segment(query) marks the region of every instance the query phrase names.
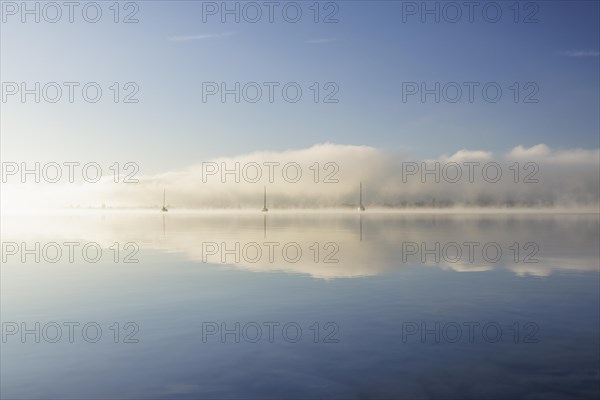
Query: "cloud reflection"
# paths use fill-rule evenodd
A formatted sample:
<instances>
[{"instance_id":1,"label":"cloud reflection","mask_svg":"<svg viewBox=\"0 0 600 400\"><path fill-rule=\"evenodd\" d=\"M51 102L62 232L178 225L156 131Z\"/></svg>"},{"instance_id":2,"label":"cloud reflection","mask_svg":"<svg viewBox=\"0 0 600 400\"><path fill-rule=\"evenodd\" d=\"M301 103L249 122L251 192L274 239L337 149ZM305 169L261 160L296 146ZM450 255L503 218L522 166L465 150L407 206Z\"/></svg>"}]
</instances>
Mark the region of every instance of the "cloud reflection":
<instances>
[{"instance_id":1,"label":"cloud reflection","mask_svg":"<svg viewBox=\"0 0 600 400\"><path fill-rule=\"evenodd\" d=\"M142 252L150 250L181 255L200 265L214 264L256 272L281 272L307 275L320 279L353 278L399 273L413 267L438 268L460 272L481 272L504 269L519 275L547 276L553 273L598 271L598 254L599 227L597 214L495 214L485 215L477 214L327 213L323 212L289 213L218 212L176 213L141 212L137 213L83 211L79 212L36 215L4 215L2 223L3 242L57 242L73 240L95 242L108 249L113 243L136 242Z\"/></svg>"}]
</instances>

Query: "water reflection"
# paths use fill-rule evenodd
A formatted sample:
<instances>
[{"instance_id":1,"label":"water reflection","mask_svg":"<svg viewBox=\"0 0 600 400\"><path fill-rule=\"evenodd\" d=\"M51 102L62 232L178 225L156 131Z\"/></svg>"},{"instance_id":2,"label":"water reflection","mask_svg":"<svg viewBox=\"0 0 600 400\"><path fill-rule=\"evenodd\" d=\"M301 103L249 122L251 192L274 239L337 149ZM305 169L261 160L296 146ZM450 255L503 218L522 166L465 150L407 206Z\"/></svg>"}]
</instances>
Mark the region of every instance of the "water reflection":
<instances>
[{"instance_id":1,"label":"water reflection","mask_svg":"<svg viewBox=\"0 0 600 400\"><path fill-rule=\"evenodd\" d=\"M597 398L599 392L598 341L598 215L450 215L283 213L176 213L88 212L48 215L2 215L3 262L0 271L2 321L33 329L34 324L97 323L103 330L102 340L90 344L79 332L71 344L66 331L56 344L42 328L40 344L31 333L24 341L18 333L9 335L0 352L1 398L133 398L355 398L473 398ZM75 242L98 242L106 256L97 262L33 262L5 244L13 242L30 250L39 244ZM258 342L249 339L242 329L240 341L216 334L203 341L205 322L213 327L262 326L266 323L297 324L305 332L298 342L283 340L279 330L272 343L265 332ZM480 329L473 342L465 332L461 341L436 340L436 334L414 334L404 342L405 326L432 329L436 326L462 326L473 323L500 326L504 333L499 341L484 340ZM139 344L123 343L129 321L137 324ZM129 242L139 245L136 263L122 263ZM325 343L328 323L335 323L337 342ZM465 243L480 243L469 261ZM534 342L523 341L532 326L536 327ZM454 242L464 253L461 261L456 259ZM496 248L503 250L497 261L490 262ZM122 336L113 341L115 323ZM487 242L499 245L488 246L489 255L481 252ZM515 342L515 326L521 329ZM320 336L315 342L315 325Z\"/></svg>"},{"instance_id":2,"label":"water reflection","mask_svg":"<svg viewBox=\"0 0 600 400\"><path fill-rule=\"evenodd\" d=\"M136 243L141 249L181 254L199 264L217 264L257 272L283 272L308 275L320 279L351 278L401 272L408 265L418 265L464 272L478 272L505 269L519 275L547 276L556 272L582 272L598 270L599 216L595 214L523 215L432 214L274 213L269 214L216 212L212 213L114 213L82 212L74 214L4 216L2 222L3 240L17 242L77 241L98 243L105 249L116 243Z\"/></svg>"}]
</instances>

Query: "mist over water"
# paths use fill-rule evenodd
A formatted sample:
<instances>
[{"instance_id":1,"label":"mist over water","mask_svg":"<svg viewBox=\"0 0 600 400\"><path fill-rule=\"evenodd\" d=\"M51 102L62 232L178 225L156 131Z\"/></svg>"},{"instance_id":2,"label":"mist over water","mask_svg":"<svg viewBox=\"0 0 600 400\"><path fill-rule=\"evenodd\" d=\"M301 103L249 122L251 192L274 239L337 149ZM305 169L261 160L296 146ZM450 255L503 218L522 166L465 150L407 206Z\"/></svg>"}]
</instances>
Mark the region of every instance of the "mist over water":
<instances>
[{"instance_id":1,"label":"mist over water","mask_svg":"<svg viewBox=\"0 0 600 400\"><path fill-rule=\"evenodd\" d=\"M495 155L491 152L462 150L450 155L443 155L434 160L419 160L373 147L331 144L321 144L304 149L275 152L258 152L239 156L211 159L179 171L172 171L150 176L143 174L143 166L139 166L140 172L132 177L135 183L123 183L124 175L106 176L95 183L86 183L79 175L73 183L60 182L54 183L35 183L31 176L22 177L22 171L8 175L2 198L3 209L36 208L160 208L164 189L171 209L258 209L262 207L264 188L268 193L268 204L274 209L357 208L359 199L359 183L364 183L363 203L371 208L448 208L481 207L536 208L566 208L599 211L600 150L554 150L542 144L528 148L517 146L504 155ZM18 184L21 177L26 184Z\"/></svg>"},{"instance_id":2,"label":"mist over water","mask_svg":"<svg viewBox=\"0 0 600 400\"><path fill-rule=\"evenodd\" d=\"M371 1L367 0L257 1L137 0L115 1L0 1L0 400L176 399L181 400L411 400L600 399L600 5L598 0Z\"/></svg>"}]
</instances>

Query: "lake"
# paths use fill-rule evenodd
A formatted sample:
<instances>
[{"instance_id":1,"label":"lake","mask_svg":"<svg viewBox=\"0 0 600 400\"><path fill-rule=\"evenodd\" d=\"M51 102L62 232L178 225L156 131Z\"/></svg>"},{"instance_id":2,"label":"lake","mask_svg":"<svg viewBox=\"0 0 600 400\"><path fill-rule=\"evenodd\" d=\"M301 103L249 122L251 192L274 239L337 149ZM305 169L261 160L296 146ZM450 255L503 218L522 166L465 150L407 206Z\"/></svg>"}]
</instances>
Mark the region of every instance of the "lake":
<instances>
[{"instance_id":1,"label":"lake","mask_svg":"<svg viewBox=\"0 0 600 400\"><path fill-rule=\"evenodd\" d=\"M249 399L260 398L407 398L479 399L530 398L597 398L600 393L600 325L599 214L504 212L308 212L208 212L83 210L48 214L2 214L1 310L2 314L1 397L14 399L181 398Z\"/></svg>"}]
</instances>

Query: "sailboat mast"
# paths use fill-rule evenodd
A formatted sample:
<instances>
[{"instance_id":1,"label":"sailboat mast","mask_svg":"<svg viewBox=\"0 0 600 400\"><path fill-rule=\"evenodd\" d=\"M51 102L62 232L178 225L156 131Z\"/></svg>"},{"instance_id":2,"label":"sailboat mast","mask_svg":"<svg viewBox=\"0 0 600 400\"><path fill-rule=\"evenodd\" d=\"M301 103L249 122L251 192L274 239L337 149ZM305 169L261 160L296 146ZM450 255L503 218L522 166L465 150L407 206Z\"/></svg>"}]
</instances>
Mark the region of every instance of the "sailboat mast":
<instances>
[{"instance_id":1,"label":"sailboat mast","mask_svg":"<svg viewBox=\"0 0 600 400\"><path fill-rule=\"evenodd\" d=\"M359 205L362 206L362 182L360 182L360 190L359 201Z\"/></svg>"},{"instance_id":2,"label":"sailboat mast","mask_svg":"<svg viewBox=\"0 0 600 400\"><path fill-rule=\"evenodd\" d=\"M365 210L364 206L362 202L362 182L360 182L359 191L359 202L358 209L359 211L363 211Z\"/></svg>"},{"instance_id":3,"label":"sailboat mast","mask_svg":"<svg viewBox=\"0 0 600 400\"><path fill-rule=\"evenodd\" d=\"M166 189L164 189L163 196L163 208L165 208L166 200Z\"/></svg>"},{"instance_id":4,"label":"sailboat mast","mask_svg":"<svg viewBox=\"0 0 600 400\"><path fill-rule=\"evenodd\" d=\"M262 212L266 212L268 211L267 207L266 192L266 184L264 187L264 188L263 207Z\"/></svg>"}]
</instances>

